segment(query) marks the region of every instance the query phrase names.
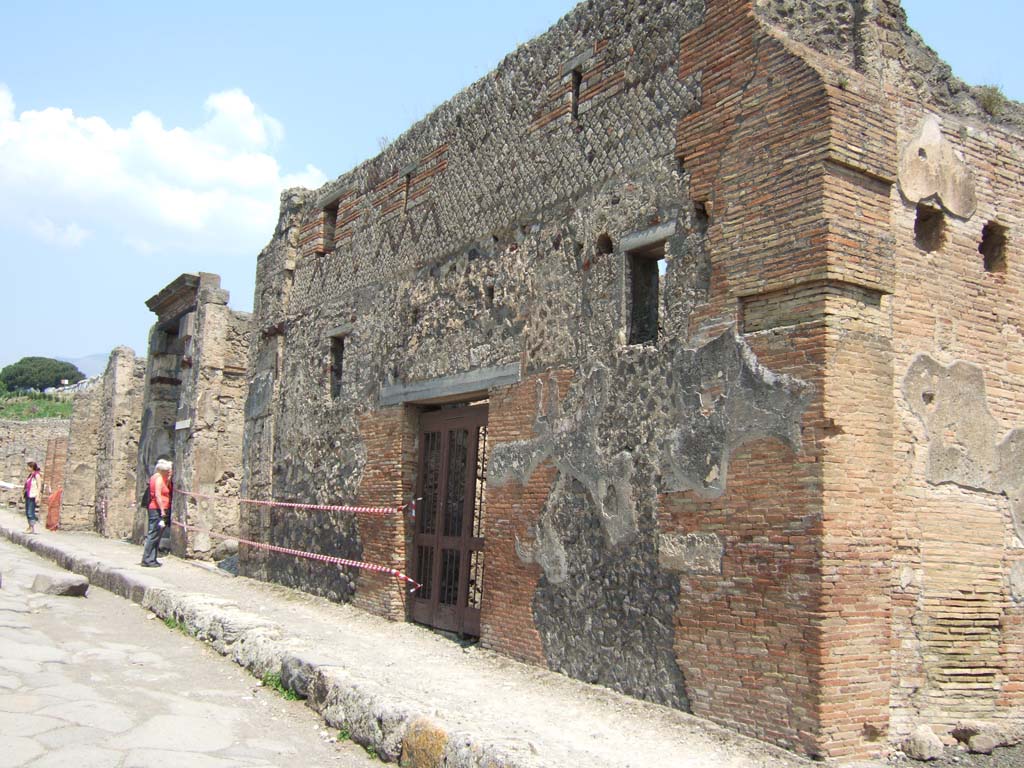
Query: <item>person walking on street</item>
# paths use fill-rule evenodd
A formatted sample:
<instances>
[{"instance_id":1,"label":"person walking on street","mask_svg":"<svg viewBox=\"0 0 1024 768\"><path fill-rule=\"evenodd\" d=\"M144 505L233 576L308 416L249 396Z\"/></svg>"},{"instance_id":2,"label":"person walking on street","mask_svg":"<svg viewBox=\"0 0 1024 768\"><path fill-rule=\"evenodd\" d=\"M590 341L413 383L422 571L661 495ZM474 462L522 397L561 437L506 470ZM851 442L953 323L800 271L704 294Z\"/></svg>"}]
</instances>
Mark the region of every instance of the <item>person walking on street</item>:
<instances>
[{"instance_id":1,"label":"person walking on street","mask_svg":"<svg viewBox=\"0 0 1024 768\"><path fill-rule=\"evenodd\" d=\"M26 463L30 471L24 485L25 508L27 521L26 533L36 534L35 526L38 521L36 510L38 501L42 490L42 474L39 466L34 460L30 460Z\"/></svg>"},{"instance_id":2,"label":"person walking on street","mask_svg":"<svg viewBox=\"0 0 1024 768\"><path fill-rule=\"evenodd\" d=\"M170 524L170 515L172 484L170 477L173 466L172 462L166 459L160 459L156 465L154 474L149 478L148 526L141 566L146 567L158 567L162 565L157 559L158 547L164 528Z\"/></svg>"}]
</instances>

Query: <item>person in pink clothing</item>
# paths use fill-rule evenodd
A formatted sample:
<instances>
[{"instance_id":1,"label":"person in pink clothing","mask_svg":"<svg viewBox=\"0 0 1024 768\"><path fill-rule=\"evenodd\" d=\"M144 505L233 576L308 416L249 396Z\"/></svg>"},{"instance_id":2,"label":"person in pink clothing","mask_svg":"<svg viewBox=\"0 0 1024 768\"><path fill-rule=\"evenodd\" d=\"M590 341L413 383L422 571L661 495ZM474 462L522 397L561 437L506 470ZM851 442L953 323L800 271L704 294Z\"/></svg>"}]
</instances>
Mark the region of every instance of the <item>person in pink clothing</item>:
<instances>
[{"instance_id":1,"label":"person in pink clothing","mask_svg":"<svg viewBox=\"0 0 1024 768\"><path fill-rule=\"evenodd\" d=\"M158 567L162 564L157 559L159 542L165 527L170 524L171 497L173 489L171 478L172 462L166 459L161 459L157 462L154 474L150 477L149 482L148 526L141 566L146 567Z\"/></svg>"},{"instance_id":2,"label":"person in pink clothing","mask_svg":"<svg viewBox=\"0 0 1024 768\"><path fill-rule=\"evenodd\" d=\"M25 509L28 525L25 533L36 534L35 526L38 521L36 510L38 501L42 491L42 474L39 466L34 460L30 460L26 463L30 471L24 486Z\"/></svg>"}]
</instances>

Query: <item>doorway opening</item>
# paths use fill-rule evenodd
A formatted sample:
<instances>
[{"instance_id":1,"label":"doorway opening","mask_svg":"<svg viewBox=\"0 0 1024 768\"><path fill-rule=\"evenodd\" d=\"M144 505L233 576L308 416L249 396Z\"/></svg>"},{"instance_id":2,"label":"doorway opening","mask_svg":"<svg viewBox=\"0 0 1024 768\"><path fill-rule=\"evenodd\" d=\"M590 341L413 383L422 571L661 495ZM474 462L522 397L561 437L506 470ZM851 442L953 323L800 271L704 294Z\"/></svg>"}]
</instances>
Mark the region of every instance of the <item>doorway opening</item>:
<instances>
[{"instance_id":1,"label":"doorway opening","mask_svg":"<svg viewBox=\"0 0 1024 768\"><path fill-rule=\"evenodd\" d=\"M417 509L412 546L413 574L422 587L411 600L411 616L414 621L465 637L479 637L483 593L483 555L486 502L487 430L488 405L484 402L425 411L420 416L417 488Z\"/></svg>"}]
</instances>

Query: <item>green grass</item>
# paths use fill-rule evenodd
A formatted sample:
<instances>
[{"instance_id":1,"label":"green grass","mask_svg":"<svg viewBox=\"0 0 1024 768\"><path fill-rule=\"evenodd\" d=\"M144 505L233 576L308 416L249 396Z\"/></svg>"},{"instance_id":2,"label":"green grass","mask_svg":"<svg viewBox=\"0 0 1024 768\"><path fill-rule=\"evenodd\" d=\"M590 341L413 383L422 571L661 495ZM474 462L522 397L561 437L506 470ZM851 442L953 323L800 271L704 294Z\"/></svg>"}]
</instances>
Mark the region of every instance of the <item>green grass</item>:
<instances>
[{"instance_id":1,"label":"green grass","mask_svg":"<svg viewBox=\"0 0 1024 768\"><path fill-rule=\"evenodd\" d=\"M352 737L350 732L346 727L342 727L338 732L337 737L337 742L345 741L343 742L351 741ZM362 746L368 757L379 760L381 759L375 747L371 746Z\"/></svg>"},{"instance_id":2,"label":"green grass","mask_svg":"<svg viewBox=\"0 0 1024 768\"><path fill-rule=\"evenodd\" d=\"M173 616L168 616L163 619L164 624L170 629L179 631L187 635L191 635L185 623L180 622Z\"/></svg>"},{"instance_id":3,"label":"green grass","mask_svg":"<svg viewBox=\"0 0 1024 768\"><path fill-rule=\"evenodd\" d=\"M299 696L293 691L284 686L281 680L280 674L275 672L268 672L263 676L262 681L263 685L277 691L281 696L287 700L292 701L298 700Z\"/></svg>"},{"instance_id":4,"label":"green grass","mask_svg":"<svg viewBox=\"0 0 1024 768\"><path fill-rule=\"evenodd\" d=\"M72 411L72 400L53 395L38 393L29 393L25 394L8 394L0 397L0 419L25 421L26 420L48 418L70 418Z\"/></svg>"}]
</instances>

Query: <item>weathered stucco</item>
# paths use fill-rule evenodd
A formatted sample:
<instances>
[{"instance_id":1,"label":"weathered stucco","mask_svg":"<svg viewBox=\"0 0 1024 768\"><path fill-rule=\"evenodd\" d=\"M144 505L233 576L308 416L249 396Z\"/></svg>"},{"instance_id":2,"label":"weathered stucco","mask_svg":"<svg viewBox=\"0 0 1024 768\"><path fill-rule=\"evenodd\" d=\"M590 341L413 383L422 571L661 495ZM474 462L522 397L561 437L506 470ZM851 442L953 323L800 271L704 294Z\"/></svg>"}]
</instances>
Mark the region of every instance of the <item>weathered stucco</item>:
<instances>
[{"instance_id":1,"label":"weathered stucco","mask_svg":"<svg viewBox=\"0 0 1024 768\"><path fill-rule=\"evenodd\" d=\"M973 174L962 156L958 157L951 143L943 137L939 121L930 114L921 124L917 133L901 152L898 173L900 189L907 200L914 203L931 200L938 202L946 211L962 218L969 218L977 208Z\"/></svg>"},{"instance_id":2,"label":"weathered stucco","mask_svg":"<svg viewBox=\"0 0 1024 768\"><path fill-rule=\"evenodd\" d=\"M903 386L908 405L925 426L927 438L927 479L932 484L954 483L968 489L1003 495L1009 499L1014 528L1018 537L1024 543L1024 427L1016 427L1003 434L988 407L983 368L960 360L944 366L926 353L916 357L907 372Z\"/></svg>"}]
</instances>

